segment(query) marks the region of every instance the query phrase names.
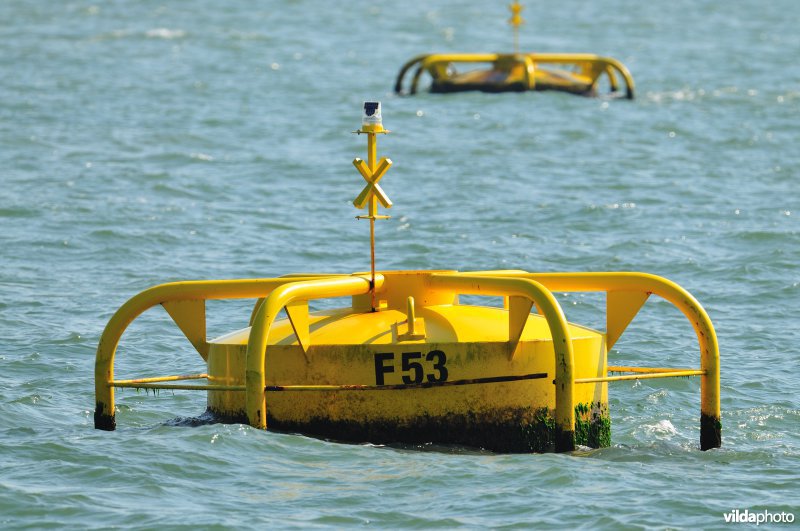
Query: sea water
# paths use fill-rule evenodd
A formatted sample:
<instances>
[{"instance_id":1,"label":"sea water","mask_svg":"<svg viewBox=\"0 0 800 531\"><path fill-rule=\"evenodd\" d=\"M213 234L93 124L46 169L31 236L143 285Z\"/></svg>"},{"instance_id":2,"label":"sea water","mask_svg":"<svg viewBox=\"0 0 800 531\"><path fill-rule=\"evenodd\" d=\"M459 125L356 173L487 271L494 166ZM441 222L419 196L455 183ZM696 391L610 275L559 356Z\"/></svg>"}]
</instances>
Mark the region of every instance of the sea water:
<instances>
[{"instance_id":1,"label":"sea water","mask_svg":"<svg viewBox=\"0 0 800 531\"><path fill-rule=\"evenodd\" d=\"M800 279L800 89L798 3L792 0L730 2L601 0L590 2L526 1L520 46L530 51L595 53L615 57L629 66L637 84L636 100L591 99L556 93L421 95L399 98L391 91L402 63L419 53L510 51L513 43L505 2L312 2L119 2L6 0L0 6L0 526L6 528L252 528L279 527L470 528L719 528L732 511L800 514L800 402L798 390ZM699 450L699 383L696 378L610 383L612 447L563 455L496 455L476 449L345 444L224 424L185 425L205 408L204 393L118 391L117 432L93 430L95 348L107 320L125 300L149 286L175 280L268 277L299 271L350 272L369 268L368 226L350 204L364 184L350 160L365 156L365 137L355 136L363 100L382 100L384 125L393 133L379 138L379 152L395 162L381 184L395 206L377 228L378 269L524 269L532 271L644 271L669 278L695 294L715 323L721 350L723 447L706 453ZM611 364L691 367L699 365L698 345L690 324L673 306L653 296L609 355ZM157 308L133 323L120 344L116 365L118 377L201 372L203 361ZM568 319L604 329L604 298L589 294L558 295ZM252 301L209 303L209 337L246 326Z\"/></svg>"}]
</instances>

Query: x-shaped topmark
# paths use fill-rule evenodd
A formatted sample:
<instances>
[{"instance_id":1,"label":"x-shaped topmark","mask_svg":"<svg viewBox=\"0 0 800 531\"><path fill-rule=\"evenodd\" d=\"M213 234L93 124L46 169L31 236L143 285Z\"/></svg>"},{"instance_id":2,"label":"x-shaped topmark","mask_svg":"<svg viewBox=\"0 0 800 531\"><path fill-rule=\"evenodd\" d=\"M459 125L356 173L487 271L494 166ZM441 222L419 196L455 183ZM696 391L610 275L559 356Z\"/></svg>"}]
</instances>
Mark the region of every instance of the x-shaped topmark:
<instances>
[{"instance_id":1,"label":"x-shaped topmark","mask_svg":"<svg viewBox=\"0 0 800 531\"><path fill-rule=\"evenodd\" d=\"M373 173L362 159L358 158L353 160L353 164L368 184L365 187L353 202L354 206L360 209L365 208L371 199L375 198L387 209L391 207L392 203L378 183L392 164L391 160L387 158L382 158ZM371 216L376 213L370 212Z\"/></svg>"}]
</instances>

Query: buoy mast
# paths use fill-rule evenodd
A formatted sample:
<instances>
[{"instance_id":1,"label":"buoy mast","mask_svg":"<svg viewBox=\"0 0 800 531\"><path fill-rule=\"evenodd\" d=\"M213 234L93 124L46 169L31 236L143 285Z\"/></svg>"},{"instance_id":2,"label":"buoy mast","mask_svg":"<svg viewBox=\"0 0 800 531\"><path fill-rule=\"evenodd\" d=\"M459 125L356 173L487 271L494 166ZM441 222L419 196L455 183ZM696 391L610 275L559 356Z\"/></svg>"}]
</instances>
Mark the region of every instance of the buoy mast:
<instances>
[{"instance_id":1,"label":"buoy mast","mask_svg":"<svg viewBox=\"0 0 800 531\"><path fill-rule=\"evenodd\" d=\"M513 29L514 51L515 54L519 54L519 26L524 23L524 21L521 16L521 11L525 8L516 0L513 2L515 3L509 5L512 15L508 22L512 25Z\"/></svg>"},{"instance_id":2,"label":"buoy mast","mask_svg":"<svg viewBox=\"0 0 800 531\"><path fill-rule=\"evenodd\" d=\"M356 219L370 219L370 238L371 274L370 278L371 286L371 307L373 312L377 310L375 294L375 219L389 219L390 216L378 214L378 202L386 209L391 208L392 203L378 183L392 165L392 161L384 156L376 165L377 151L377 134L387 134L391 132L383 128L380 102L369 101L363 103L362 127L353 133L367 134L368 146L368 159L366 164L361 158L355 158L352 162L367 184L353 202L354 206L359 209L367 208L368 215L358 215Z\"/></svg>"}]
</instances>

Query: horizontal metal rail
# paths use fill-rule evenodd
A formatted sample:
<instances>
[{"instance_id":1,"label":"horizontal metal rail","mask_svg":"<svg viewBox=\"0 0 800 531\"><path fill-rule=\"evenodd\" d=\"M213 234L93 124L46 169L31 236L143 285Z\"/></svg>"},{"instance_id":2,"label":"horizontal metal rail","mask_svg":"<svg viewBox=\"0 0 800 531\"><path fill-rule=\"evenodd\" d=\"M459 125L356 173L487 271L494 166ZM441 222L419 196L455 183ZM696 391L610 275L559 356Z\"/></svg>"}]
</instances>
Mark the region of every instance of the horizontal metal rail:
<instances>
[{"instance_id":1,"label":"horizontal metal rail","mask_svg":"<svg viewBox=\"0 0 800 531\"><path fill-rule=\"evenodd\" d=\"M608 372L621 372L644 373L661 373L677 371L690 370L694 370L696 369L678 368L666 368L644 367L618 366L608 366L607 369Z\"/></svg>"},{"instance_id":2,"label":"horizontal metal rail","mask_svg":"<svg viewBox=\"0 0 800 531\"><path fill-rule=\"evenodd\" d=\"M706 376L706 370L691 370L678 370L666 372L642 373L627 375L586 378L576 378L574 381L575 384L583 384L603 382L611 382L615 381L649 379L678 377L699 376Z\"/></svg>"},{"instance_id":3,"label":"horizontal metal rail","mask_svg":"<svg viewBox=\"0 0 800 531\"><path fill-rule=\"evenodd\" d=\"M207 385L189 384L165 384L160 382L204 379L208 379L208 374L203 373L199 374L176 375L146 378L108 381L109 387L122 388L153 389L190 390L205 390L228 391L244 391L246 386L240 385L223 385L211 384Z\"/></svg>"},{"instance_id":4,"label":"horizontal metal rail","mask_svg":"<svg viewBox=\"0 0 800 531\"><path fill-rule=\"evenodd\" d=\"M156 377L135 379L120 380L116 380L109 382L110 385L144 383L150 383L172 381L203 379L208 378L208 374L204 373L199 374L177 375Z\"/></svg>"},{"instance_id":5,"label":"horizontal metal rail","mask_svg":"<svg viewBox=\"0 0 800 531\"><path fill-rule=\"evenodd\" d=\"M135 383L115 381L110 383L110 387L123 388L152 389L190 390L223 391L246 391L245 385L221 385L173 384L149 383Z\"/></svg>"}]
</instances>

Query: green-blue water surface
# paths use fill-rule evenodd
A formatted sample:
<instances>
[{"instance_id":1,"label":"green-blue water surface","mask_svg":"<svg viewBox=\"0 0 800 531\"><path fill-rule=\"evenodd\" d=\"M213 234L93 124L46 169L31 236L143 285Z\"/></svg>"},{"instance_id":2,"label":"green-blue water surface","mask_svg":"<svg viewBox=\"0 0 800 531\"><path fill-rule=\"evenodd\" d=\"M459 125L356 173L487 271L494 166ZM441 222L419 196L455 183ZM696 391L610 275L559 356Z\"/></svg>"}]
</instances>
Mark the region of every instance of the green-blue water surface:
<instances>
[{"instance_id":1,"label":"green-blue water surface","mask_svg":"<svg viewBox=\"0 0 800 531\"><path fill-rule=\"evenodd\" d=\"M799 4L793 0L526 2L521 47L535 51L599 53L623 60L634 74L639 96L633 102L542 93L394 96L391 91L398 67L419 52L509 51L508 2L315 2L3 1L0 5L0 526L4 528L311 528L315 527L432 528L724 528L723 513L736 509L800 512L800 400L798 396L800 277L800 67ZM723 448L699 452L699 383L686 379L616 383L610 389L613 447L567 455L496 455L476 450L348 445L234 425L181 426L170 420L200 414L206 406L202 392L118 393L118 430L111 433L92 429L94 352L106 321L126 299L153 284L184 279L268 277L301 271L352 272L368 269L367 227L350 203L364 183L350 162L365 153L364 138L350 133L359 126L361 101L380 98L389 135L380 139L380 152L395 163L381 184L394 202L391 220L378 223L379 269L523 269L535 271L637 270L662 275L681 284L699 299L715 323L722 355ZM697 342L685 318L666 302L651 300L610 354L612 364L697 366ZM203 363L161 312L137 320L123 339L116 370L120 376L198 372ZM603 329L603 298L560 295L568 319ZM210 304L210 336L247 325L247 304Z\"/></svg>"}]
</instances>

